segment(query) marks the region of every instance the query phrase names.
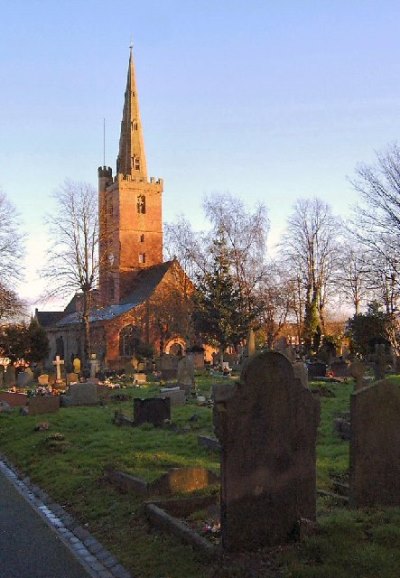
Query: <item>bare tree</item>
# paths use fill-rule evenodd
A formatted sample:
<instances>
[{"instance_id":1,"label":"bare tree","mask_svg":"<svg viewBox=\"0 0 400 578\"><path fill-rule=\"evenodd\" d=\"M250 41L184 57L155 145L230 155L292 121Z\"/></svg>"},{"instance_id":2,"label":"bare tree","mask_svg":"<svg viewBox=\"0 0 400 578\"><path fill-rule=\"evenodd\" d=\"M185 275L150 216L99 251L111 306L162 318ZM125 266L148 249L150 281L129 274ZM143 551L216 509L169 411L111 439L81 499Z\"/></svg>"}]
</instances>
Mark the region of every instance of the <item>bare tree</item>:
<instances>
[{"instance_id":1,"label":"bare tree","mask_svg":"<svg viewBox=\"0 0 400 578\"><path fill-rule=\"evenodd\" d=\"M24 236L20 229L19 216L14 206L9 200L4 192L0 190L0 319L13 317L22 312L23 307L23 303L19 298L13 287L17 281L21 280L22 274L22 267L21 263L24 252L23 242Z\"/></svg>"},{"instance_id":2,"label":"bare tree","mask_svg":"<svg viewBox=\"0 0 400 578\"><path fill-rule=\"evenodd\" d=\"M286 323L290 314L295 309L295 301L296 293L294 283L290 277L287 270L276 262L270 264L269 273L262 281L258 295L259 300L262 302L261 325L265 333L266 346L271 349L275 340Z\"/></svg>"},{"instance_id":3,"label":"bare tree","mask_svg":"<svg viewBox=\"0 0 400 578\"><path fill-rule=\"evenodd\" d=\"M48 253L48 258L46 266L42 273L48 282L46 297L67 296L77 292L82 292L82 306L81 317L84 339L84 355L87 360L91 352L89 315L93 300L93 290L98 283L99 263L98 255L99 231L97 200L97 192L90 184L71 181L67 180L54 195L57 205L55 213L46 217L52 244Z\"/></svg>"},{"instance_id":4,"label":"bare tree","mask_svg":"<svg viewBox=\"0 0 400 578\"><path fill-rule=\"evenodd\" d=\"M215 238L221 233L225 235L227 243L232 272L237 282L244 302L248 309L252 308L253 296L259 285L266 275L268 270L266 258L266 244L269 227L269 222L265 205L260 202L253 211L249 211L241 200L228 193L219 193L205 199L203 205L205 213L212 225L211 238Z\"/></svg>"},{"instance_id":5,"label":"bare tree","mask_svg":"<svg viewBox=\"0 0 400 578\"><path fill-rule=\"evenodd\" d=\"M318 345L318 337L324 330L325 319L324 314L336 268L339 249L338 240L340 229L340 220L333 215L329 206L316 197L314 200L301 199L296 202L292 215L289 217L287 231L281 244L282 257L291 268L293 280L298 282L303 293L304 307L304 317L303 336L306 350L316 349Z\"/></svg>"},{"instance_id":6,"label":"bare tree","mask_svg":"<svg viewBox=\"0 0 400 578\"><path fill-rule=\"evenodd\" d=\"M382 152L376 153L376 162L370 165L360 164L356 169L356 175L351 181L354 188L360 195L361 203L354 209L353 228L353 233L368 255L369 267L369 285L375 299L384 305L386 312L391 316L393 330L392 344L396 351L400 350L397 326L398 322L400 296L400 147L395 143L390 145Z\"/></svg>"},{"instance_id":7,"label":"bare tree","mask_svg":"<svg viewBox=\"0 0 400 578\"><path fill-rule=\"evenodd\" d=\"M181 215L175 223L165 225L165 237L170 257L175 257L179 260L188 276L199 281L206 275L212 272L215 265L213 261L215 239L223 238L229 266L229 274L235 282L235 289L239 292L243 317L254 319L263 301L259 297L262 283L266 278L268 267L266 257L266 240L269 227L269 223L265 206L260 204L251 212L240 199L228 193L219 193L205 198L203 202L204 213L211 226L208 231L194 232L188 220Z\"/></svg>"},{"instance_id":8,"label":"bare tree","mask_svg":"<svg viewBox=\"0 0 400 578\"><path fill-rule=\"evenodd\" d=\"M369 287L368 279L370 268L370 264L364 247L349 237L343 245L342 245L338 262L338 268L336 278L338 289L343 295L346 301L353 305L355 314L359 314L361 305L366 301L370 292Z\"/></svg>"}]
</instances>

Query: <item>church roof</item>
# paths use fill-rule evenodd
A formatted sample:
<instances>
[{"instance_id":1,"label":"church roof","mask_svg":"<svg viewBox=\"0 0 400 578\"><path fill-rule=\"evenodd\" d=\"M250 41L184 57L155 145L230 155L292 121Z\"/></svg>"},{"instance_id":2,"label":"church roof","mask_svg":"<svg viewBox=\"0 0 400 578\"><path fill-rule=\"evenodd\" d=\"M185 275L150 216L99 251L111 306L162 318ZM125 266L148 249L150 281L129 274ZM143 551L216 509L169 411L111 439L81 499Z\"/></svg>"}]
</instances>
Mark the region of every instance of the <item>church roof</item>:
<instances>
[{"instance_id":1,"label":"church roof","mask_svg":"<svg viewBox=\"0 0 400 578\"><path fill-rule=\"evenodd\" d=\"M64 311L39 311L37 308L35 311L35 317L37 321L41 327L47 327L55 325L65 314Z\"/></svg>"},{"instance_id":2,"label":"church roof","mask_svg":"<svg viewBox=\"0 0 400 578\"><path fill-rule=\"evenodd\" d=\"M89 318L89 323L108 321L113 319L142 304L149 299L169 269L171 268L175 261L168 261L163 263L155 265L139 271L133 283L132 290L119 304L115 304L100 308L93 308L90 313ZM56 323L56 327L62 327L67 325L76 324L81 322L81 316L79 312L75 312L65 316Z\"/></svg>"}]
</instances>

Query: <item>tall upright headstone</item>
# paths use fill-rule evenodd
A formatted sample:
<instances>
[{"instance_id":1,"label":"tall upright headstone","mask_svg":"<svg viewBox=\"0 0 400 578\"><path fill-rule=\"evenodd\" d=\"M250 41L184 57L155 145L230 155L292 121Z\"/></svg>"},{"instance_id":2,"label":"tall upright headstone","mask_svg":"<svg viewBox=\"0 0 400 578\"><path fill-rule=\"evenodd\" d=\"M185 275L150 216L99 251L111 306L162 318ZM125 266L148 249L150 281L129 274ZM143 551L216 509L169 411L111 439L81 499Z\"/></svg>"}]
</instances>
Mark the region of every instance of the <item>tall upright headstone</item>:
<instances>
[{"instance_id":1,"label":"tall upright headstone","mask_svg":"<svg viewBox=\"0 0 400 578\"><path fill-rule=\"evenodd\" d=\"M400 387L394 383L384 380L360 389L351 395L351 430L350 453L350 496L351 504L355 507L368 507L377 505L386 506L400 506L400 430L399 426L400 406Z\"/></svg>"},{"instance_id":2,"label":"tall upright headstone","mask_svg":"<svg viewBox=\"0 0 400 578\"><path fill-rule=\"evenodd\" d=\"M285 356L277 352L263 352L251 358L243 368L239 384L233 387L223 386L214 388L214 426L222 447L221 474L221 518L222 540L224 549L231 551L246 549L253 550L263 546L280 544L287 541L300 518L316 519L316 439L319 420L319 403L294 375L293 367Z\"/></svg>"}]
</instances>

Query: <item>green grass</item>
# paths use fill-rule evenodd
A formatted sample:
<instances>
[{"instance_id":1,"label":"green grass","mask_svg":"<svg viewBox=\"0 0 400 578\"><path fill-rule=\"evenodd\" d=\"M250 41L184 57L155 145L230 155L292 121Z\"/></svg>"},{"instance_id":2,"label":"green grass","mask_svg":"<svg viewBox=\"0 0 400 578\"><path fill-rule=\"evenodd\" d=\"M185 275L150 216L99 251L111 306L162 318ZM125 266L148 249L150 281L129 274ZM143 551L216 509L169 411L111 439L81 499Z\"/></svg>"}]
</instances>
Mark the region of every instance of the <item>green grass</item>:
<instances>
[{"instance_id":1,"label":"green grass","mask_svg":"<svg viewBox=\"0 0 400 578\"><path fill-rule=\"evenodd\" d=\"M172 420L179 431L142 426L138 428L118 427L111 423L116 409L132 416L132 397L149 397L159 390L156 384L142 388L129 388L121 391L129 395L128 402L111 402L106 405L87 408L61 408L59 413L42 416L20 416L18 410L0 416L0 452L69 511L115 554L128 569L139 578L229 578L250 576L242 559L228 558L222 563L209 564L197 553L174 538L151 529L144 517L142 499L131 495L121 494L105 480L104 469L111 466L152 481L172 467L203 466L219 472L219 456L200 447L196 441L199 434L212 434L212 410L191 404L173 409ZM271 557L278 563L285 578L398 578L400 562L400 509L357 511L344 510L330 498L318 498L318 532L301 542L271 553ZM333 421L335 416L348 410L352 384L327 384L313 383L312 388L328 388L334 396L321 396L321 420L317 443L317 487L332 491L334 479L347 480L349 444L341 440L334 432ZM216 378L198 378L200 392L207 395ZM35 424L48 420L50 431L34 432ZM267 570L257 570L259 578L278 575ZM400 377L392 378L400 385Z\"/></svg>"}]
</instances>

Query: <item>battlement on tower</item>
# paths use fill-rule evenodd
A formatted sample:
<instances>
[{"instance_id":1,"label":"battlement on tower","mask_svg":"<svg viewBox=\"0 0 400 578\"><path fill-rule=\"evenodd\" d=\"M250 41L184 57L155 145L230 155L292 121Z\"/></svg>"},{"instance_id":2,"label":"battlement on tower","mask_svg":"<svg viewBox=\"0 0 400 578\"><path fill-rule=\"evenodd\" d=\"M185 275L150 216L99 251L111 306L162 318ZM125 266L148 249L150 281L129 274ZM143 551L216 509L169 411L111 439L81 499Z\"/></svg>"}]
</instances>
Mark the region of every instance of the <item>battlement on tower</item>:
<instances>
[{"instance_id":1,"label":"battlement on tower","mask_svg":"<svg viewBox=\"0 0 400 578\"><path fill-rule=\"evenodd\" d=\"M102 166L98 168L98 177L101 178L112 178L112 168L110 167Z\"/></svg>"}]
</instances>

